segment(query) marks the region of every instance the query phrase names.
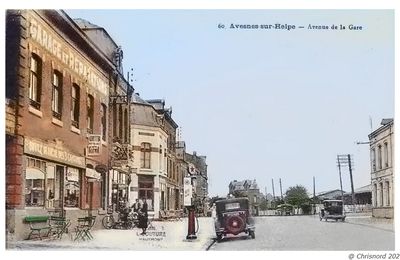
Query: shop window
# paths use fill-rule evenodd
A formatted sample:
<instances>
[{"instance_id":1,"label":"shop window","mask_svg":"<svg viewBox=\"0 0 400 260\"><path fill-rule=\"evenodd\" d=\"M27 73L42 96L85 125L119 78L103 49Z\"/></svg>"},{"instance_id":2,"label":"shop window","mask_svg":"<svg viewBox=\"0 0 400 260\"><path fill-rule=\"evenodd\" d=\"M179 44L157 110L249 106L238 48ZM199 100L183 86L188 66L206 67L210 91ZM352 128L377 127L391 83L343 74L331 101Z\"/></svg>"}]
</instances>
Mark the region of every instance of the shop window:
<instances>
[{"instance_id":1,"label":"shop window","mask_svg":"<svg viewBox=\"0 0 400 260\"><path fill-rule=\"evenodd\" d=\"M29 93L30 105L37 109L40 109L41 89L42 66L42 60L36 54L32 54L30 62L29 86Z\"/></svg>"},{"instance_id":2,"label":"shop window","mask_svg":"<svg viewBox=\"0 0 400 260\"><path fill-rule=\"evenodd\" d=\"M52 90L52 107L53 117L58 118L56 119L61 120L62 110L62 74L58 71L54 71L53 75Z\"/></svg>"},{"instance_id":3,"label":"shop window","mask_svg":"<svg viewBox=\"0 0 400 260\"><path fill-rule=\"evenodd\" d=\"M139 194L139 198L146 201L148 205L148 210L150 211L154 210L154 178L151 176L139 176L138 178Z\"/></svg>"},{"instance_id":4,"label":"shop window","mask_svg":"<svg viewBox=\"0 0 400 260\"><path fill-rule=\"evenodd\" d=\"M151 144L149 143L142 143L141 146L141 168L151 169Z\"/></svg>"},{"instance_id":5,"label":"shop window","mask_svg":"<svg viewBox=\"0 0 400 260\"><path fill-rule=\"evenodd\" d=\"M80 105L80 89L78 85L74 84L73 84L71 96L71 121L73 126L77 128L79 128L79 123Z\"/></svg>"},{"instance_id":6,"label":"shop window","mask_svg":"<svg viewBox=\"0 0 400 260\"><path fill-rule=\"evenodd\" d=\"M80 183L79 170L75 168L68 167L65 179L64 194L64 206L67 207L79 207L80 191Z\"/></svg>"},{"instance_id":7,"label":"shop window","mask_svg":"<svg viewBox=\"0 0 400 260\"><path fill-rule=\"evenodd\" d=\"M34 206L43 207L45 200L45 181L46 173L45 175L46 166L45 162L37 159L31 158L27 158L26 176L25 181L25 202L26 206Z\"/></svg>"}]
</instances>

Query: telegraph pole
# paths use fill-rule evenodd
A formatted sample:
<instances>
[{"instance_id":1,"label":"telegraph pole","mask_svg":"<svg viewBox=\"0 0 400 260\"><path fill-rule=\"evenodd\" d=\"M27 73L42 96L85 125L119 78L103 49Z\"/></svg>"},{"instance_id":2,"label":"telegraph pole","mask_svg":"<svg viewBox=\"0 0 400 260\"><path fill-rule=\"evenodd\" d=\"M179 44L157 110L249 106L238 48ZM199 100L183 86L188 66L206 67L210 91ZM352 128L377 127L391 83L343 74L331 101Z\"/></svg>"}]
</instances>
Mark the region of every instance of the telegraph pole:
<instances>
[{"instance_id":1,"label":"telegraph pole","mask_svg":"<svg viewBox=\"0 0 400 260\"><path fill-rule=\"evenodd\" d=\"M341 180L341 166L347 166L349 167L350 183L351 181L352 203L354 209L355 201L355 196L354 189L352 172L353 170L353 165L352 158L350 154L345 154L347 155L337 155L337 159L339 170L340 178ZM342 191L342 200L343 198L343 189ZM341 190L342 188L342 181L341 183Z\"/></svg>"},{"instance_id":2,"label":"telegraph pole","mask_svg":"<svg viewBox=\"0 0 400 260\"><path fill-rule=\"evenodd\" d=\"M273 199L274 205L275 203L275 197L274 184L273 177L272 179L272 185Z\"/></svg>"},{"instance_id":3,"label":"telegraph pole","mask_svg":"<svg viewBox=\"0 0 400 260\"><path fill-rule=\"evenodd\" d=\"M343 191L342 182L341 167L339 158L339 154L337 157L337 160L339 171L340 182L341 196L343 202Z\"/></svg>"},{"instance_id":4,"label":"telegraph pole","mask_svg":"<svg viewBox=\"0 0 400 260\"><path fill-rule=\"evenodd\" d=\"M281 178L279 178L280 188L281 198L283 202L282 186L281 179Z\"/></svg>"},{"instance_id":5,"label":"telegraph pole","mask_svg":"<svg viewBox=\"0 0 400 260\"><path fill-rule=\"evenodd\" d=\"M354 207L355 202L355 198L354 187L353 183L352 168L351 158L350 154L346 155L348 156L348 161L349 171L351 184L352 200L352 204Z\"/></svg>"}]
</instances>

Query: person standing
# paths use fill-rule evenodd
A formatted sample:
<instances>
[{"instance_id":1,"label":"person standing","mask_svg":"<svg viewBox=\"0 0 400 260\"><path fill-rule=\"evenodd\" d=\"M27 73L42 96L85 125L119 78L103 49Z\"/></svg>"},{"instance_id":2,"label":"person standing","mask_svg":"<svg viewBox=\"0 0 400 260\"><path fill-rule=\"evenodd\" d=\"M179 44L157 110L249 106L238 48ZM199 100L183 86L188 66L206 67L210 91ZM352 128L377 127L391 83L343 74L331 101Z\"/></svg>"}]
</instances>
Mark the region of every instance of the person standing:
<instances>
[{"instance_id":1,"label":"person standing","mask_svg":"<svg viewBox=\"0 0 400 260\"><path fill-rule=\"evenodd\" d=\"M138 215L139 219L139 223L138 227L142 229L142 231L141 235L145 235L146 234L146 230L148 226L148 205L145 198L142 199L141 207L139 208Z\"/></svg>"},{"instance_id":2,"label":"person standing","mask_svg":"<svg viewBox=\"0 0 400 260\"><path fill-rule=\"evenodd\" d=\"M138 213L139 207L140 209L140 204L139 199L136 199L136 200L132 207L134 212L137 213Z\"/></svg>"}]
</instances>

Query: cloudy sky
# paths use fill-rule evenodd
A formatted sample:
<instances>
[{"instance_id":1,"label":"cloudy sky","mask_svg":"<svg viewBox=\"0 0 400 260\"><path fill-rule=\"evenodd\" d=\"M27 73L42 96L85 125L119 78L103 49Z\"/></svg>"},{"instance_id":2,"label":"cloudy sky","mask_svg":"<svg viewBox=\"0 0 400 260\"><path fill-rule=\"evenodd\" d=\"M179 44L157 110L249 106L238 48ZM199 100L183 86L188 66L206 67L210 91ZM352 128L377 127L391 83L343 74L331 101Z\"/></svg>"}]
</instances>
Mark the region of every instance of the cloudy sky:
<instances>
[{"instance_id":1,"label":"cloudy sky","mask_svg":"<svg viewBox=\"0 0 400 260\"><path fill-rule=\"evenodd\" d=\"M210 195L226 195L230 180L256 179L262 191L272 192L271 179L275 180L275 191L279 191L277 179L282 178L283 191L296 184L303 185L312 193L312 179L315 175L317 192L339 188L339 177L335 159L337 154L352 154L354 158L354 188L370 184L369 145L356 145L356 141L367 141L370 131L379 127L381 119L394 117L394 11L382 10L154 10L65 10L73 18L83 18L106 29L116 43L122 46L124 53L124 71L133 68L135 90L145 99L164 98L167 106L172 106L174 119L181 128L181 140L186 141L188 151L207 156L208 172L210 180ZM350 191L349 172L343 171L344 191ZM231 25L258 25L259 29L231 29ZM291 30L274 28L277 23L297 26ZM338 26L337 30L308 29L314 26ZM362 30L349 30L349 24L362 27ZM259 25L272 25L272 29L261 29ZM346 26L346 30L340 30L340 25Z\"/></svg>"}]
</instances>

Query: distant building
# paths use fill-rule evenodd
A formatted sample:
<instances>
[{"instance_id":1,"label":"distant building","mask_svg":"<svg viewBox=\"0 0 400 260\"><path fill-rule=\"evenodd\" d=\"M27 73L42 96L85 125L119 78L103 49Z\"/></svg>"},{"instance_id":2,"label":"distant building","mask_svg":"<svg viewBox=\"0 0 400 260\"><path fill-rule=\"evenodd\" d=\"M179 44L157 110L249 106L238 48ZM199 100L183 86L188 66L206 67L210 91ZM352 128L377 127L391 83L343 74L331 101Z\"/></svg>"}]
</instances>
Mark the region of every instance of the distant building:
<instances>
[{"instance_id":1,"label":"distant building","mask_svg":"<svg viewBox=\"0 0 400 260\"><path fill-rule=\"evenodd\" d=\"M320 201L326 200L337 199L341 199L342 197L342 191L340 189L336 189L334 190L326 191L317 193L316 196ZM343 193L345 193L344 190Z\"/></svg>"},{"instance_id":2,"label":"distant building","mask_svg":"<svg viewBox=\"0 0 400 260\"><path fill-rule=\"evenodd\" d=\"M198 155L194 150L193 154L185 153L185 160L188 165L193 165L195 169L195 176L196 176L194 188L194 200L197 207L198 213L202 214L206 214L208 209L208 176L207 171L206 156Z\"/></svg>"},{"instance_id":3,"label":"distant building","mask_svg":"<svg viewBox=\"0 0 400 260\"><path fill-rule=\"evenodd\" d=\"M250 202L252 212L257 215L258 214L259 206L264 196L260 191L257 183L256 180L247 180L239 181L235 180L229 183L229 194L244 196L248 197Z\"/></svg>"},{"instance_id":4,"label":"distant building","mask_svg":"<svg viewBox=\"0 0 400 260\"><path fill-rule=\"evenodd\" d=\"M393 119L383 119L381 123L382 126L368 135L370 143L371 165L372 202L372 215L375 217L393 218L394 214L394 184L393 180L394 178L393 165L394 123Z\"/></svg>"}]
</instances>

